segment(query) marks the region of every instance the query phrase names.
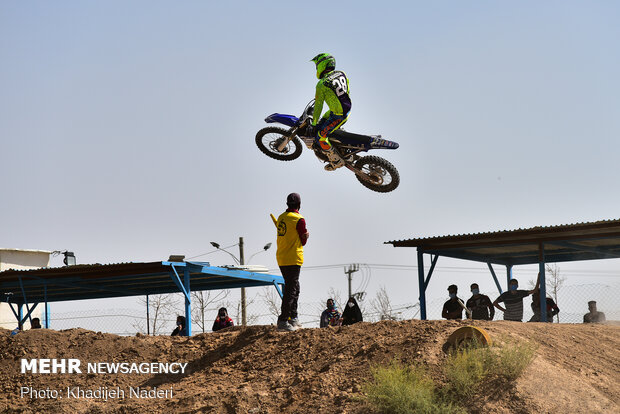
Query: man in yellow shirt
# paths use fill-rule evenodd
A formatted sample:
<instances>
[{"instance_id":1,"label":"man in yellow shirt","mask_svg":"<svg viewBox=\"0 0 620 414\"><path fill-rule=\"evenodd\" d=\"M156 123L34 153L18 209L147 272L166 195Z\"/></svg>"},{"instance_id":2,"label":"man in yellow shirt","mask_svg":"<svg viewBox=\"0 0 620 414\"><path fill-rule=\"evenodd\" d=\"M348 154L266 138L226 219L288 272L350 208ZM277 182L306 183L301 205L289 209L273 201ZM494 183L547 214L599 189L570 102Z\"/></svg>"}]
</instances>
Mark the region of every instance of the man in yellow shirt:
<instances>
[{"instance_id":1,"label":"man in yellow shirt","mask_svg":"<svg viewBox=\"0 0 620 414\"><path fill-rule=\"evenodd\" d=\"M300 327L297 310L299 291L299 280L300 270L303 263L303 247L306 243L309 236L304 218L299 212L301 201L300 194L292 193L287 196L287 210L278 217L277 224L277 248L276 257L285 282L280 316L278 318L277 330L293 331Z\"/></svg>"}]
</instances>

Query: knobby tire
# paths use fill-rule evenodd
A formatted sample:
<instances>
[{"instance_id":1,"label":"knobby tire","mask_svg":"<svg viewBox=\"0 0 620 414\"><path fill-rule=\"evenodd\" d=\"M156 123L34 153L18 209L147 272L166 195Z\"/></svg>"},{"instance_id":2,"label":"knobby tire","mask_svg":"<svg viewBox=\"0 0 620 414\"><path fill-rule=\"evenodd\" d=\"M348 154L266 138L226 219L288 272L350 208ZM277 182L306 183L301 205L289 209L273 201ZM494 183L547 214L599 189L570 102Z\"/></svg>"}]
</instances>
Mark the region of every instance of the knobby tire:
<instances>
[{"instance_id":1,"label":"knobby tire","mask_svg":"<svg viewBox=\"0 0 620 414\"><path fill-rule=\"evenodd\" d=\"M288 130L280 127L266 127L257 132L255 142L261 152L273 159L284 161L290 161L299 157L302 152L302 144L299 138L296 136L291 139L287 145L284 152L278 152L276 148L277 146L278 135L282 138L286 137ZM268 137L266 144L263 139L269 134L273 134L273 137Z\"/></svg>"}]
</instances>

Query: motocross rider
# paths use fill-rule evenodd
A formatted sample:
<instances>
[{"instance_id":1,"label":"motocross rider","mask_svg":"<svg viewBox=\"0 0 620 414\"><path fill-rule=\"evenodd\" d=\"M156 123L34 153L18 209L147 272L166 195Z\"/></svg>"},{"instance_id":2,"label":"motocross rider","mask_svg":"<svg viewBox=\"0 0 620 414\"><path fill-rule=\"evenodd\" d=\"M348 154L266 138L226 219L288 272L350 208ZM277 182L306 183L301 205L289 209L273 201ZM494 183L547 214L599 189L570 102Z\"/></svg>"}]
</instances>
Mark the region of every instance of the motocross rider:
<instances>
[{"instance_id":1,"label":"motocross rider","mask_svg":"<svg viewBox=\"0 0 620 414\"><path fill-rule=\"evenodd\" d=\"M332 171L343 166L345 162L341 156L330 143L328 135L342 126L347 120L351 107L351 100L349 94L349 82L344 72L335 70L336 64L334 57L326 53L320 53L311 60L316 66L316 75L319 80L316 86L315 104L310 135L315 136L315 140L330 162L324 167L328 171ZM321 117L324 102L328 104L329 110Z\"/></svg>"}]
</instances>

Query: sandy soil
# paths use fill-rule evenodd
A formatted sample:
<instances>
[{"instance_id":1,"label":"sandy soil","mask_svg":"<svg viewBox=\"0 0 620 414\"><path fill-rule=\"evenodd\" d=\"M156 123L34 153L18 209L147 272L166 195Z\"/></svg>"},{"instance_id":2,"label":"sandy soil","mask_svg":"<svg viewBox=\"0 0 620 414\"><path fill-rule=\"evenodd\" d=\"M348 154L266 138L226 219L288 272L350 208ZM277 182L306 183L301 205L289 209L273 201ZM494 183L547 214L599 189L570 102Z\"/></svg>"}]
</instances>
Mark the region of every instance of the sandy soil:
<instances>
[{"instance_id":1,"label":"sandy soil","mask_svg":"<svg viewBox=\"0 0 620 414\"><path fill-rule=\"evenodd\" d=\"M368 413L369 409L360 398L362 385L370 376L369 365L388 363L396 356L405 363L420 362L441 382L442 345L451 332L467 323L458 321L411 321L363 323L347 327L303 329L292 333L279 333L271 326L235 327L216 333L196 335L190 338L168 337L123 337L77 329L59 332L51 330L33 330L11 336L9 331L0 329L0 412L102 412L125 413L139 412L288 413ZM509 337L529 340L538 344L537 356L523 376L507 390L491 390L484 399L471 402L470 411L478 413L620 413L620 326L495 322L477 322L496 340ZM20 372L21 358L78 358L85 369L88 362L188 362L185 374L36 374ZM68 387L79 387L83 390L120 389L125 391L125 398L76 398L66 393ZM172 397L152 398L129 398L129 387L147 389L171 390ZM34 391L58 390L60 398L33 398L30 393L22 397L20 392L31 387Z\"/></svg>"}]
</instances>

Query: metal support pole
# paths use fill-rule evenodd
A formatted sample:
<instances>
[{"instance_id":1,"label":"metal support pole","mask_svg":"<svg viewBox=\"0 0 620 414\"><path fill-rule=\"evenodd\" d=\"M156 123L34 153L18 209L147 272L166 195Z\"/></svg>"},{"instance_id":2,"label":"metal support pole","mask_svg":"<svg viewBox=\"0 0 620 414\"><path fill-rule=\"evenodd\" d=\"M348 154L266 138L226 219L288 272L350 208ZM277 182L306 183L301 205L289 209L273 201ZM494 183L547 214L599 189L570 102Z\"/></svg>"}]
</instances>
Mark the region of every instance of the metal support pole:
<instances>
[{"instance_id":1,"label":"metal support pole","mask_svg":"<svg viewBox=\"0 0 620 414\"><path fill-rule=\"evenodd\" d=\"M190 278L190 274L189 270L186 265L184 268L184 286L187 293L185 296L185 306L186 328L187 336L191 336L192 332L191 325L192 327L191 310L191 301Z\"/></svg>"},{"instance_id":2,"label":"metal support pole","mask_svg":"<svg viewBox=\"0 0 620 414\"><path fill-rule=\"evenodd\" d=\"M507 273L507 290L509 290L510 286L510 281L511 281L513 277L512 272L512 265L506 265Z\"/></svg>"},{"instance_id":3,"label":"metal support pole","mask_svg":"<svg viewBox=\"0 0 620 414\"><path fill-rule=\"evenodd\" d=\"M278 295L279 295L282 300L283 298L283 293L279 285L275 282L273 282L273 284L278 293Z\"/></svg>"},{"instance_id":4,"label":"metal support pole","mask_svg":"<svg viewBox=\"0 0 620 414\"><path fill-rule=\"evenodd\" d=\"M50 303L46 303L45 308L45 328L48 329L50 328L50 312L51 308L49 304Z\"/></svg>"},{"instance_id":5,"label":"metal support pole","mask_svg":"<svg viewBox=\"0 0 620 414\"><path fill-rule=\"evenodd\" d=\"M241 287L241 306L242 326L247 326L246 309L246 292L245 287ZM243 237L239 237L239 248L240 254L239 261L241 266L245 265L244 264L244 244Z\"/></svg>"},{"instance_id":6,"label":"metal support pole","mask_svg":"<svg viewBox=\"0 0 620 414\"><path fill-rule=\"evenodd\" d=\"M7 301L7 303L9 306L14 316L19 323L19 316L15 309L14 308L12 303Z\"/></svg>"},{"instance_id":7,"label":"metal support pole","mask_svg":"<svg viewBox=\"0 0 620 414\"><path fill-rule=\"evenodd\" d=\"M20 287L23 297L24 303L26 307L27 314L26 314L25 318L20 317L20 321L19 326L20 326L20 330L22 330L21 326L23 325L24 319L27 318L31 321L31 315L32 311L33 310L28 307L28 302L25 290L22 279L21 277L18 277L18 279Z\"/></svg>"},{"instance_id":8,"label":"metal support pole","mask_svg":"<svg viewBox=\"0 0 620 414\"><path fill-rule=\"evenodd\" d=\"M44 290L45 310L45 316L44 320L45 328L49 329L50 324L50 320L49 316L50 312L50 306L47 299L47 283L44 282Z\"/></svg>"},{"instance_id":9,"label":"metal support pole","mask_svg":"<svg viewBox=\"0 0 620 414\"><path fill-rule=\"evenodd\" d=\"M191 334L191 300L190 279L190 275L188 266L183 266L184 274L183 281L180 277L174 265L175 264L171 264L170 276L179 289L184 295L185 299L185 309L186 327L187 335L190 336Z\"/></svg>"},{"instance_id":10,"label":"metal support pole","mask_svg":"<svg viewBox=\"0 0 620 414\"><path fill-rule=\"evenodd\" d=\"M18 304L18 327L20 331L23 331L23 306L20 302L20 304Z\"/></svg>"},{"instance_id":11,"label":"metal support pole","mask_svg":"<svg viewBox=\"0 0 620 414\"><path fill-rule=\"evenodd\" d=\"M424 292L427 288L429 283L435 267L439 256L435 254L434 258L432 254L431 256L431 266L429 270L428 274L424 283Z\"/></svg>"},{"instance_id":12,"label":"metal support pole","mask_svg":"<svg viewBox=\"0 0 620 414\"><path fill-rule=\"evenodd\" d=\"M36 308L38 306L39 302L35 302L30 308L26 303L26 311L27 311L26 315L21 318L22 325L26 320L29 320L31 324L32 322L32 314Z\"/></svg>"},{"instance_id":13,"label":"metal support pole","mask_svg":"<svg viewBox=\"0 0 620 414\"><path fill-rule=\"evenodd\" d=\"M546 301L546 284L545 265L544 244L540 242L539 247L539 264L540 284L539 286L540 300L541 322L547 322Z\"/></svg>"},{"instance_id":14,"label":"metal support pole","mask_svg":"<svg viewBox=\"0 0 620 414\"><path fill-rule=\"evenodd\" d=\"M501 287L501 286L498 280L491 263L489 262L487 262L488 267L490 271L500 294L502 294L503 293Z\"/></svg>"},{"instance_id":15,"label":"metal support pole","mask_svg":"<svg viewBox=\"0 0 620 414\"><path fill-rule=\"evenodd\" d=\"M420 309L420 314L421 320L427 320L426 307L425 287L424 278L424 270L423 255L423 251L418 248L417 254L418 268L419 295Z\"/></svg>"}]
</instances>

